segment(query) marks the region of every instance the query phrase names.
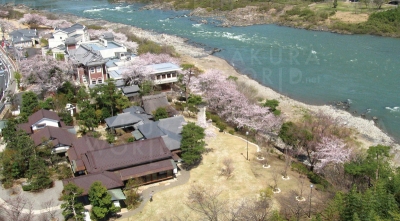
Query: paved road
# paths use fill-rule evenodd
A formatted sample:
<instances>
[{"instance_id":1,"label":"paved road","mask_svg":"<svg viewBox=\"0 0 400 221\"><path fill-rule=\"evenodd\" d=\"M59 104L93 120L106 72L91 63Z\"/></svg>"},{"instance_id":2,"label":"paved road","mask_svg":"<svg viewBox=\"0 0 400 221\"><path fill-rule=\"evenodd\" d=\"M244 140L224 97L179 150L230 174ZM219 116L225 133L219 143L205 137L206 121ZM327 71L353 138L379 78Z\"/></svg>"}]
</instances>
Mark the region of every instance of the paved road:
<instances>
[{"instance_id":1,"label":"paved road","mask_svg":"<svg viewBox=\"0 0 400 221\"><path fill-rule=\"evenodd\" d=\"M8 93L15 93L15 92L17 88L16 81L15 83L13 73L18 70L17 64L11 59L8 57L6 51L0 45L0 55L1 53L0 61L3 63L6 70L6 72L7 76L4 76L4 82L5 83L1 84L1 75L0 78L0 88L4 84L8 86L4 93L5 97Z\"/></svg>"},{"instance_id":2,"label":"paved road","mask_svg":"<svg viewBox=\"0 0 400 221\"><path fill-rule=\"evenodd\" d=\"M63 202L58 200L63 189L63 185L61 181L54 181L54 187L41 191L43 192L36 193L30 192L26 192L22 190L21 186L15 187L17 194L10 195L12 189L5 189L0 185L0 205L10 210L10 205L4 202L10 200L18 198L16 197L21 197L27 200L28 204L22 211L22 213L29 213L28 206L29 205L33 206L31 212L39 217L39 214L47 213L50 211L55 211L53 212L59 220L63 220L63 215L62 217L60 206ZM49 203L46 206L45 203Z\"/></svg>"}]
</instances>

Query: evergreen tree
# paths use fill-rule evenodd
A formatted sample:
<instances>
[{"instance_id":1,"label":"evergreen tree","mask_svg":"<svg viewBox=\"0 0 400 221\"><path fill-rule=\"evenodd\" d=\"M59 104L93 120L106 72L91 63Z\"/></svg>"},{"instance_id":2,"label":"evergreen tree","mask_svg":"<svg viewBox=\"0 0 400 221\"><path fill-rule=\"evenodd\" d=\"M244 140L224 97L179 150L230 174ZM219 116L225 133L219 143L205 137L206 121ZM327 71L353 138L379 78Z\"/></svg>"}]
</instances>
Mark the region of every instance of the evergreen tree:
<instances>
[{"instance_id":1,"label":"evergreen tree","mask_svg":"<svg viewBox=\"0 0 400 221\"><path fill-rule=\"evenodd\" d=\"M168 113L166 109L167 108L161 107L159 108L157 108L153 113L153 114L155 121L157 121L161 119L168 118Z\"/></svg>"},{"instance_id":2,"label":"evergreen tree","mask_svg":"<svg viewBox=\"0 0 400 221\"><path fill-rule=\"evenodd\" d=\"M33 92L29 91L30 92L25 92L22 96L22 104L20 112L21 117L26 121L28 117L38 110L39 108L39 103L37 95Z\"/></svg>"},{"instance_id":3,"label":"evergreen tree","mask_svg":"<svg viewBox=\"0 0 400 221\"><path fill-rule=\"evenodd\" d=\"M15 138L15 135L17 128L18 121L13 118L9 118L6 124L5 128L2 129L2 135L5 142L8 142Z\"/></svg>"},{"instance_id":4,"label":"evergreen tree","mask_svg":"<svg viewBox=\"0 0 400 221\"><path fill-rule=\"evenodd\" d=\"M84 219L84 208L82 203L78 201L78 197L82 195L83 191L83 189L79 188L79 187L72 183L68 183L68 184L64 186L63 193L60 199L64 201L64 203L60 205L63 210L63 212L62 213L66 221L72 219L78 221L83 221Z\"/></svg>"},{"instance_id":5,"label":"evergreen tree","mask_svg":"<svg viewBox=\"0 0 400 221\"><path fill-rule=\"evenodd\" d=\"M198 126L191 122L184 126L183 125L182 134L181 146L182 154L182 158L183 162L187 165L193 165L197 163L201 160L201 155L205 150L205 143L203 139L205 138L204 128Z\"/></svg>"},{"instance_id":6,"label":"evergreen tree","mask_svg":"<svg viewBox=\"0 0 400 221\"><path fill-rule=\"evenodd\" d=\"M13 179L17 179L25 176L25 173L28 171L29 165L28 163L30 158L34 153L35 146L33 142L27 134L23 130L18 130L20 131L14 132L13 137L9 139L2 157L2 163L3 167L2 174L10 183Z\"/></svg>"},{"instance_id":7,"label":"evergreen tree","mask_svg":"<svg viewBox=\"0 0 400 221\"><path fill-rule=\"evenodd\" d=\"M107 218L117 211L117 208L116 208L111 200L111 196L107 191L106 187L103 186L101 182L97 181L90 186L89 193L88 192L90 202L93 207L92 208L91 218L92 218L96 220L103 220Z\"/></svg>"},{"instance_id":8,"label":"evergreen tree","mask_svg":"<svg viewBox=\"0 0 400 221\"><path fill-rule=\"evenodd\" d=\"M79 114L79 118L81 125L82 125L89 130L94 130L95 127L97 127L99 122L97 118L95 109L94 108L90 103L89 101L83 101L80 103L80 107L79 107L81 110Z\"/></svg>"},{"instance_id":9,"label":"evergreen tree","mask_svg":"<svg viewBox=\"0 0 400 221\"><path fill-rule=\"evenodd\" d=\"M30 183L30 185L34 191L45 189L51 187L52 183L52 181L50 178L49 170L45 163L43 159L38 157L31 157L30 161L29 162L29 171L28 175Z\"/></svg>"}]
</instances>

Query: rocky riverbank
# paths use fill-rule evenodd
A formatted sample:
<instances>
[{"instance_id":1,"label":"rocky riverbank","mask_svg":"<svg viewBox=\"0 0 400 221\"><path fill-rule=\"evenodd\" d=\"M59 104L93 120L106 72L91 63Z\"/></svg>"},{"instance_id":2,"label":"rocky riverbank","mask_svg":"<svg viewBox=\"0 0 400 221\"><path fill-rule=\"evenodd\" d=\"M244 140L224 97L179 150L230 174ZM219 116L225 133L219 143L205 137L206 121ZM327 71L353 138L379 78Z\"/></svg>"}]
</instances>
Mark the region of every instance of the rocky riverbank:
<instances>
[{"instance_id":1,"label":"rocky riverbank","mask_svg":"<svg viewBox=\"0 0 400 221\"><path fill-rule=\"evenodd\" d=\"M400 165L400 146L395 141L376 126L373 120L364 119L360 117L356 117L347 111L341 110L331 105L318 106L305 104L280 94L269 88L264 86L244 75L242 75L224 60L215 56L210 55L211 52L194 46L187 43L187 39L165 34L161 34L128 25L110 22L102 20L97 20L79 17L72 15L57 15L62 19L87 25L96 25L104 27L104 29L111 29L116 30L121 29L128 30L136 35L140 38L152 40L157 43L174 46L176 50L180 55L183 63L191 63L204 70L215 69L219 70L228 77L232 75L238 77L238 80L242 81L258 90L258 96L267 99L276 99L280 102L279 109L282 110L282 116L287 120L296 120L303 116L305 110L317 113L322 112L336 119L338 123L346 127L354 129L354 139L359 141L360 147L367 148L370 146L380 144L389 145L393 147L393 152L395 155L394 162Z\"/></svg>"}]
</instances>

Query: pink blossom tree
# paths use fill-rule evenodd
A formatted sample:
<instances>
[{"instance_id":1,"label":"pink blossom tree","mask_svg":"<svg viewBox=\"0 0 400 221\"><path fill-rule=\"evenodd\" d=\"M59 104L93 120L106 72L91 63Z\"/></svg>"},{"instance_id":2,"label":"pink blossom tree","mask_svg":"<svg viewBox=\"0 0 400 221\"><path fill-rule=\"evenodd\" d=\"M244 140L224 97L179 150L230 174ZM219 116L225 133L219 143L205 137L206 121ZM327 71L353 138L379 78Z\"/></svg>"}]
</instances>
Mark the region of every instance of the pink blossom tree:
<instances>
[{"instance_id":1,"label":"pink blossom tree","mask_svg":"<svg viewBox=\"0 0 400 221\"><path fill-rule=\"evenodd\" d=\"M61 85L67 81L70 81L72 76L73 66L71 61L61 61L57 60L50 56L45 56L37 55L33 57L33 58L21 61L21 71L23 78L23 82L28 85L32 85L35 91L39 92L43 91L47 92L53 92L57 90Z\"/></svg>"},{"instance_id":2,"label":"pink blossom tree","mask_svg":"<svg viewBox=\"0 0 400 221\"><path fill-rule=\"evenodd\" d=\"M0 17L1 17L5 18L9 16L9 11L4 10L0 10Z\"/></svg>"},{"instance_id":3,"label":"pink blossom tree","mask_svg":"<svg viewBox=\"0 0 400 221\"><path fill-rule=\"evenodd\" d=\"M128 84L139 84L145 80L151 80L151 74L154 70L148 65L154 64L165 63L169 62L174 64L179 65L179 60L170 56L166 54L155 54L145 53L147 54L143 54L138 57L134 59L127 65L125 67L122 72L123 77Z\"/></svg>"},{"instance_id":4,"label":"pink blossom tree","mask_svg":"<svg viewBox=\"0 0 400 221\"><path fill-rule=\"evenodd\" d=\"M47 17L37 14L33 14L27 13L29 14L24 14L24 17L19 20L20 23L28 25L32 27L42 25L54 28L66 28L71 26L73 24L65 20L53 19L48 19Z\"/></svg>"},{"instance_id":5,"label":"pink blossom tree","mask_svg":"<svg viewBox=\"0 0 400 221\"><path fill-rule=\"evenodd\" d=\"M16 29L15 25L11 22L7 20L3 19L0 19L0 25L2 29L2 31L6 32L10 32Z\"/></svg>"},{"instance_id":6,"label":"pink blossom tree","mask_svg":"<svg viewBox=\"0 0 400 221\"><path fill-rule=\"evenodd\" d=\"M44 16L37 14L36 14L26 13L28 14L24 14L23 18L22 18L18 21L22 24L25 24L31 26L45 25L47 20L48 19Z\"/></svg>"},{"instance_id":7,"label":"pink blossom tree","mask_svg":"<svg viewBox=\"0 0 400 221\"><path fill-rule=\"evenodd\" d=\"M190 86L192 92L203 96L207 102L210 109L216 112L229 123L233 124L239 128L247 128L259 132L266 133L278 129L281 123L281 120L272 114L267 107L262 107L257 104L251 103L247 97L239 91L235 82L231 80L226 79L222 73L215 70L211 70L197 77L192 78L192 81Z\"/></svg>"},{"instance_id":8,"label":"pink blossom tree","mask_svg":"<svg viewBox=\"0 0 400 221\"><path fill-rule=\"evenodd\" d=\"M351 154L352 152L351 148L346 147L346 144L341 140L335 137L323 137L317 146L316 151L313 155L317 158L318 161L315 166L315 170L320 173L327 165L332 165L336 167L350 161Z\"/></svg>"}]
</instances>

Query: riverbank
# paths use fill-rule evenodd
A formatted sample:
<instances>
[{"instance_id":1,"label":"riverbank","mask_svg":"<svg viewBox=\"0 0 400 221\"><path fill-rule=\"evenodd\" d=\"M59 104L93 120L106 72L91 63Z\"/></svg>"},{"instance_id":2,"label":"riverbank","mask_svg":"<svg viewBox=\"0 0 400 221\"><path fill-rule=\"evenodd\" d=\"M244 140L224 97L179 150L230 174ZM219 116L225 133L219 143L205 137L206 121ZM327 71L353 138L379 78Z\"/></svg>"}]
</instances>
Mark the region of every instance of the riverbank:
<instances>
[{"instance_id":1,"label":"riverbank","mask_svg":"<svg viewBox=\"0 0 400 221\"><path fill-rule=\"evenodd\" d=\"M113 23L107 21L90 19L69 15L59 15L60 19L64 19L72 22L76 22L88 25L96 25L104 27L104 29L112 29L116 30L121 29L127 30L141 38L151 40L159 44L170 45L174 46L176 50L181 56L183 63L191 63L204 70L211 69L216 69L221 70L224 75L228 76L232 75L238 77L239 80L245 82L258 90L258 96L267 99L277 99L280 103L279 109L282 109L282 116L287 120L295 120L302 116L305 110L316 112L320 111L336 119L341 124L346 127L354 128L355 132L355 139L360 142L360 147L367 148L372 145L383 144L393 146L396 154L395 158L395 162L400 162L400 158L397 153L397 150L400 150L400 146L393 141L390 137L375 126L373 120L368 120L353 116L349 113L345 111L336 109L331 106L320 106L308 105L294 100L280 94L267 87L264 86L246 76L242 75L224 60L215 56L209 55L210 53L201 48L196 47L187 43L187 39L165 34L161 34L145 30L128 25Z\"/></svg>"},{"instance_id":2,"label":"riverbank","mask_svg":"<svg viewBox=\"0 0 400 221\"><path fill-rule=\"evenodd\" d=\"M333 8L332 2L315 2L310 4L307 2L288 1L284 3L260 2L238 3L228 6L224 6L216 4L197 3L189 4L159 1L150 3L141 8L144 10L158 9L163 10L178 10L182 9L191 10L190 16L204 18L201 23L207 23L207 18L211 18L220 21L222 27L245 26L265 24L271 24L317 31L324 31L342 34L367 34L390 37L400 37L400 33L397 29L396 21L392 21L393 16L389 15L378 15L379 19L376 18L369 20L370 15L383 12L387 10L396 8L396 5L382 4L379 8L375 5L365 5L358 2L344 1L338 2L337 7ZM119 1L120 2L138 2L134 0Z\"/></svg>"}]
</instances>

